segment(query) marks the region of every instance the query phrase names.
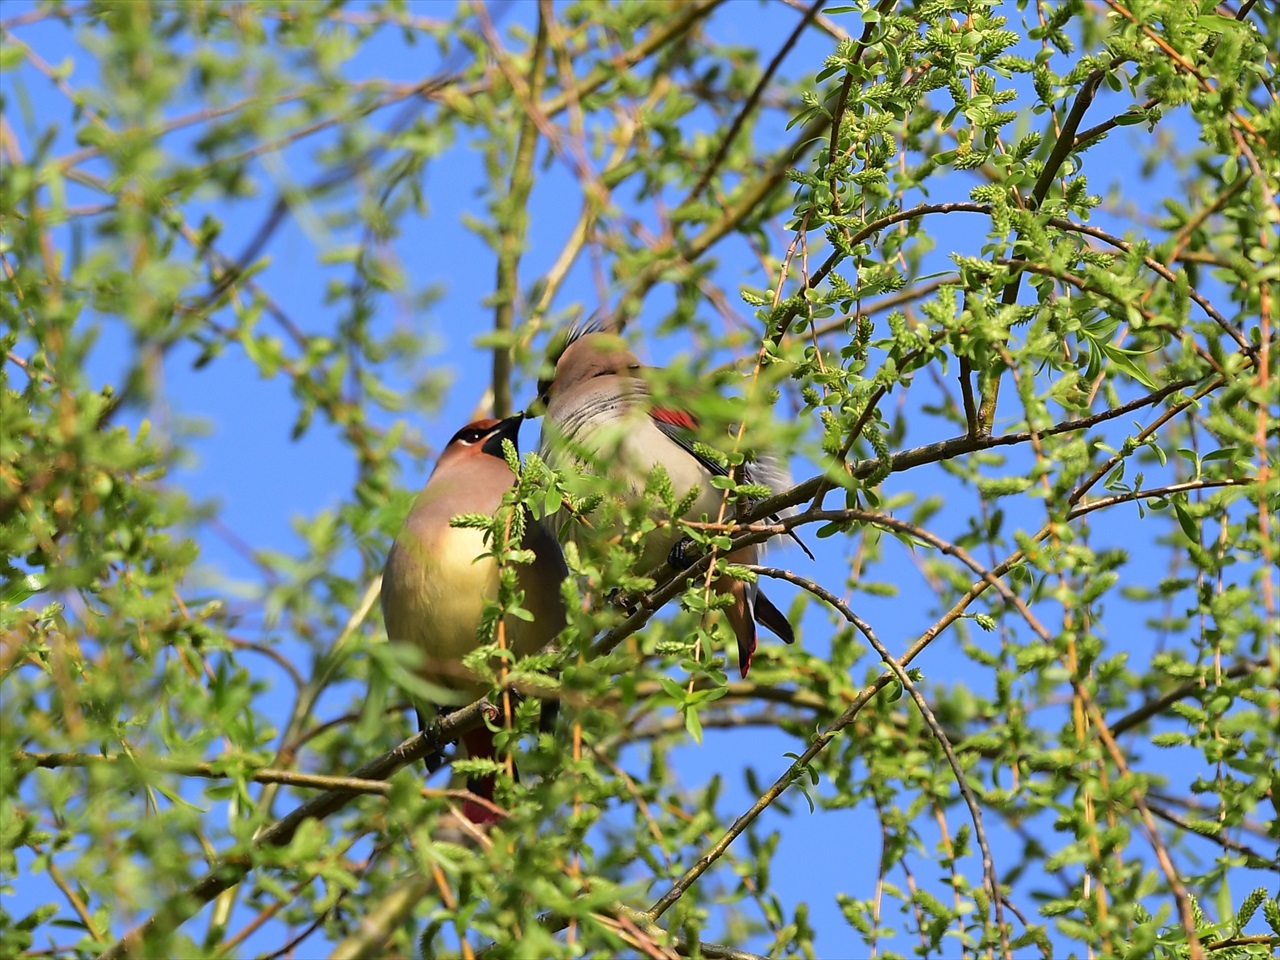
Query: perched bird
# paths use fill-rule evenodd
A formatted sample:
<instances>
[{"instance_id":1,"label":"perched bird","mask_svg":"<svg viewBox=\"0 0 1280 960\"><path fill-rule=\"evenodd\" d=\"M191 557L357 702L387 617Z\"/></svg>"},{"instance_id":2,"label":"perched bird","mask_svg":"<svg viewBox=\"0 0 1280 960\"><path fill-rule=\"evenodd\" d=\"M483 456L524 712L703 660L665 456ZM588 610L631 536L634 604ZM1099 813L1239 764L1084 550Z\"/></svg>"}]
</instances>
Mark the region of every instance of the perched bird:
<instances>
[{"instance_id":1,"label":"perched bird","mask_svg":"<svg viewBox=\"0 0 1280 960\"><path fill-rule=\"evenodd\" d=\"M724 466L698 452L694 444L697 421L689 413L653 405L640 361L620 337L593 324L571 330L554 360L554 373L538 384L539 398L545 409L539 452L545 461L562 472L592 474L615 482L625 503L642 502L649 474L659 464L671 479L677 500L694 489L699 493L683 518L695 522L704 516L713 521L718 518L724 492L711 485L713 476L728 474ZM723 576L712 582L714 591L733 597L724 612L737 640L740 674L746 678L756 646L757 621L788 643L794 642L794 631L785 616L755 584ZM667 561L682 536L673 524L649 531L642 545L639 572L648 573ZM785 471L749 461L738 479L780 490L791 485ZM756 563L762 546L753 544L735 551L726 557L730 563ZM582 536L571 528L571 536Z\"/></svg>"},{"instance_id":2,"label":"perched bird","mask_svg":"<svg viewBox=\"0 0 1280 960\"><path fill-rule=\"evenodd\" d=\"M479 645L478 632L487 603L497 599L500 572L480 529L451 527L451 518L464 513L496 514L515 480L503 456L502 440L516 443L523 414L502 420L479 420L459 430L447 445L409 513L387 557L381 591L381 604L389 639L415 645L425 657L420 673L427 682L457 693L461 703L488 695L490 685L462 667L461 659ZM555 637L566 624L560 585L569 574L558 542L543 525L528 519L521 546L535 553L534 563L516 565L518 589L524 592L522 606L534 616L532 622L508 615L504 620L505 642L518 658L534 653ZM463 748L471 758L494 758L493 733L483 727L463 735ZM492 810L470 801L464 804L464 814L476 824L498 820ZM467 789L491 802L495 780L490 776L470 781ZM549 716L548 704L544 704L544 720Z\"/></svg>"}]
</instances>

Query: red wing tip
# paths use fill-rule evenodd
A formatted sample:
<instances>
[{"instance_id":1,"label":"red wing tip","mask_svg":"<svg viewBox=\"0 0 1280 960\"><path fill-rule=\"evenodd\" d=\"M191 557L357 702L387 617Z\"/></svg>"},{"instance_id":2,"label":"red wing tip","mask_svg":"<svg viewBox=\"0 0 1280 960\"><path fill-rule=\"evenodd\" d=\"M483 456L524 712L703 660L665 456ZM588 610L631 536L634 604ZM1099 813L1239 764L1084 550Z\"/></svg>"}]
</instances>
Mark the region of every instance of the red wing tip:
<instances>
[{"instance_id":1,"label":"red wing tip","mask_svg":"<svg viewBox=\"0 0 1280 960\"><path fill-rule=\"evenodd\" d=\"M697 430L698 421L688 412L666 408L654 407L651 411L651 416L655 419L687 430Z\"/></svg>"}]
</instances>

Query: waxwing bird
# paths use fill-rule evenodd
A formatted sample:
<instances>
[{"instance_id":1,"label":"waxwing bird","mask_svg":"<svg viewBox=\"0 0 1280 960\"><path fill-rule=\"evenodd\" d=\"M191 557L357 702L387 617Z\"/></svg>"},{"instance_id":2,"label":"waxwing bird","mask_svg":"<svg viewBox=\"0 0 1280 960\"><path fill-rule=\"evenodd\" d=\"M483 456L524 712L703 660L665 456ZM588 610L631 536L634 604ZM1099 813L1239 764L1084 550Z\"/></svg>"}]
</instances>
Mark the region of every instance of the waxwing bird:
<instances>
[{"instance_id":1,"label":"waxwing bird","mask_svg":"<svg viewBox=\"0 0 1280 960\"><path fill-rule=\"evenodd\" d=\"M381 591L381 604L389 640L413 644L423 653L422 677L431 684L457 693L459 702L478 699L490 692L488 683L465 670L460 661L482 642L477 637L486 605L498 596L499 569L480 529L451 527L450 519L462 513L496 514L515 480L502 452L503 439L516 443L523 414L502 420L479 420L459 430L447 445L409 513L387 557ZM516 565L518 589L524 593L522 606L534 616L531 622L510 615L503 620L506 643L518 658L534 653L554 638L566 624L560 585L569 574L560 547L547 528L529 518L521 546L535 553L534 563ZM473 758L494 757L493 733L482 727L461 738L466 753ZM463 813L476 824L499 819L489 808L467 801ZM467 789L491 802L495 780L490 776L470 781ZM549 704L543 703L545 720Z\"/></svg>"},{"instance_id":2,"label":"waxwing bird","mask_svg":"<svg viewBox=\"0 0 1280 960\"><path fill-rule=\"evenodd\" d=\"M698 495L683 518L695 522L704 516L713 521L718 517L724 493L712 485L712 477L728 475L725 466L700 454L692 441L698 425L690 414L653 405L639 359L617 335L591 324L571 330L554 362L553 375L539 383L539 399L546 407L538 453L552 466L564 472L593 474L618 483L624 501L635 504L643 500L649 475L660 464L671 479L677 499L696 489ZM737 640L740 674L746 678L756 646L755 622L762 624L788 644L794 641L794 631L784 615L755 584L723 576L714 581L713 590L733 597L724 612ZM670 523L646 534L638 571L648 573L666 561L682 535ZM778 492L791 484L784 470L747 463L740 480L761 483ZM753 544L735 551L727 559L732 563L756 563L762 546ZM569 536L580 536L574 524Z\"/></svg>"}]
</instances>

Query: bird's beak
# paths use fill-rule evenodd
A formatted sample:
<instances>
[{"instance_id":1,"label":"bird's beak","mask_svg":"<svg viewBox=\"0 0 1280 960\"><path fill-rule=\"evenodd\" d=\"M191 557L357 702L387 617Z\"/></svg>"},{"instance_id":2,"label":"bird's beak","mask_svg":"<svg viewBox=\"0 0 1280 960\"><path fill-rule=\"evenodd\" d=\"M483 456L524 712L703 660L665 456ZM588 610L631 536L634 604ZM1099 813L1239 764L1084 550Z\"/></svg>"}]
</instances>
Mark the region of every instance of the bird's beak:
<instances>
[{"instance_id":1,"label":"bird's beak","mask_svg":"<svg viewBox=\"0 0 1280 960\"><path fill-rule=\"evenodd\" d=\"M526 412L522 411L499 422L496 428L495 428L498 436L509 438L514 442L517 440L521 424L526 416Z\"/></svg>"},{"instance_id":2,"label":"bird's beak","mask_svg":"<svg viewBox=\"0 0 1280 960\"><path fill-rule=\"evenodd\" d=\"M518 437L520 426L525 416L523 411L498 422L486 440L482 448L486 453L502 458L502 443L503 439L509 439L514 446L519 449Z\"/></svg>"}]
</instances>

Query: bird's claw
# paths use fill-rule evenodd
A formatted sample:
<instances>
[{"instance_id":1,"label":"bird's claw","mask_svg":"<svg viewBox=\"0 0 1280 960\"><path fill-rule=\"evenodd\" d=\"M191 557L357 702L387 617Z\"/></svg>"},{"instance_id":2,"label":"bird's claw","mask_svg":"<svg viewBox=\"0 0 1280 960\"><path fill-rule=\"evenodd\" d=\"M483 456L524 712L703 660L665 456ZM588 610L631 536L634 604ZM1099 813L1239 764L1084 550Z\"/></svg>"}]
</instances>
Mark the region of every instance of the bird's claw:
<instances>
[{"instance_id":1,"label":"bird's claw","mask_svg":"<svg viewBox=\"0 0 1280 960\"><path fill-rule=\"evenodd\" d=\"M615 588L606 594L605 599L608 604L621 608L627 616L634 614L638 608L637 597L627 593L620 588Z\"/></svg>"},{"instance_id":2,"label":"bird's claw","mask_svg":"<svg viewBox=\"0 0 1280 960\"><path fill-rule=\"evenodd\" d=\"M668 563L674 571L680 572L687 569L694 563L694 543L689 537L683 537L673 546L668 556Z\"/></svg>"},{"instance_id":3,"label":"bird's claw","mask_svg":"<svg viewBox=\"0 0 1280 960\"><path fill-rule=\"evenodd\" d=\"M428 775L433 774L452 758L446 746L441 744L441 719L453 708L437 708L435 716L429 716L420 708L415 708L420 732L429 738L432 744L433 750L422 759Z\"/></svg>"}]
</instances>

